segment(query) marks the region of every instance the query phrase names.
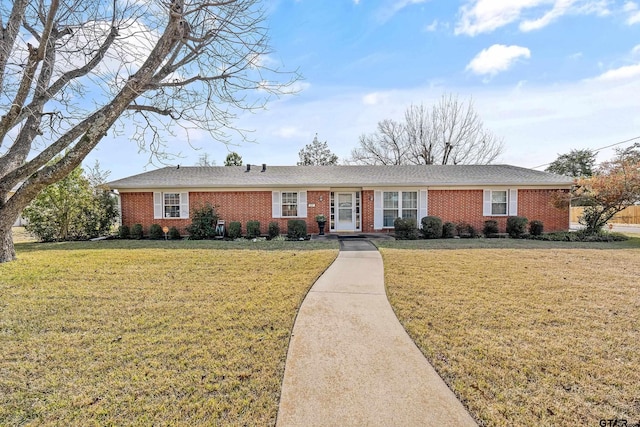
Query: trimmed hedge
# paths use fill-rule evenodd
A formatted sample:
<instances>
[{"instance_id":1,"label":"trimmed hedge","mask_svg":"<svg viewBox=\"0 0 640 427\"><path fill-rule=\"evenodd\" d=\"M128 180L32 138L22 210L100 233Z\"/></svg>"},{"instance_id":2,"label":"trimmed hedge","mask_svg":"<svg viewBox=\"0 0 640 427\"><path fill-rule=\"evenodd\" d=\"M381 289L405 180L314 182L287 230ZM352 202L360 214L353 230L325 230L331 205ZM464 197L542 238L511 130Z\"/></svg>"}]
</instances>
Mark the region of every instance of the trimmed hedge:
<instances>
[{"instance_id":1,"label":"trimmed hedge","mask_svg":"<svg viewBox=\"0 0 640 427\"><path fill-rule=\"evenodd\" d=\"M121 225L118 230L118 234L121 239L129 239L130 237L130 230L129 226L125 225Z\"/></svg>"},{"instance_id":2,"label":"trimmed hedge","mask_svg":"<svg viewBox=\"0 0 640 427\"><path fill-rule=\"evenodd\" d=\"M445 222L443 225L442 237L445 238L453 238L455 237L456 229L456 224L451 222Z\"/></svg>"},{"instance_id":3,"label":"trimmed hedge","mask_svg":"<svg viewBox=\"0 0 640 427\"><path fill-rule=\"evenodd\" d=\"M232 221L229 223L228 232L228 237L231 239L236 239L241 237L242 235L241 223L237 221Z\"/></svg>"},{"instance_id":4,"label":"trimmed hedge","mask_svg":"<svg viewBox=\"0 0 640 427\"><path fill-rule=\"evenodd\" d=\"M149 238L153 240L160 240L164 238L164 233L162 227L158 224L155 223L150 226L149 233Z\"/></svg>"},{"instance_id":5,"label":"trimmed hedge","mask_svg":"<svg viewBox=\"0 0 640 427\"><path fill-rule=\"evenodd\" d=\"M131 230L130 234L131 238L138 240L143 239L144 236L143 227L141 224L134 224L131 229Z\"/></svg>"},{"instance_id":6,"label":"trimmed hedge","mask_svg":"<svg viewBox=\"0 0 640 427\"><path fill-rule=\"evenodd\" d=\"M534 220L529 223L529 232L531 236L538 236L543 234L544 229L543 222L538 220Z\"/></svg>"},{"instance_id":7,"label":"trimmed hedge","mask_svg":"<svg viewBox=\"0 0 640 427\"><path fill-rule=\"evenodd\" d=\"M401 240L416 240L418 237L418 231L415 219L409 219L395 218L394 224L395 238Z\"/></svg>"},{"instance_id":8,"label":"trimmed hedge","mask_svg":"<svg viewBox=\"0 0 640 427\"><path fill-rule=\"evenodd\" d=\"M484 222L483 233L485 237L488 237L499 233L498 222L495 220L487 220Z\"/></svg>"},{"instance_id":9,"label":"trimmed hedge","mask_svg":"<svg viewBox=\"0 0 640 427\"><path fill-rule=\"evenodd\" d=\"M478 234L476 229L470 224L466 222L460 222L455 226L458 236L462 238L473 238L477 237Z\"/></svg>"},{"instance_id":10,"label":"trimmed hedge","mask_svg":"<svg viewBox=\"0 0 640 427\"><path fill-rule=\"evenodd\" d=\"M247 238L254 238L259 237L261 233L260 228L260 222L256 220L251 220L253 221L248 221L246 225L247 234Z\"/></svg>"},{"instance_id":11,"label":"trimmed hedge","mask_svg":"<svg viewBox=\"0 0 640 427\"><path fill-rule=\"evenodd\" d=\"M307 235L307 223L303 220L292 219L288 220L287 227L287 237L290 239L300 240L301 239L306 239Z\"/></svg>"},{"instance_id":12,"label":"trimmed hedge","mask_svg":"<svg viewBox=\"0 0 640 427\"><path fill-rule=\"evenodd\" d=\"M182 238L181 234L175 226L171 226L168 233L168 238L172 240L178 240Z\"/></svg>"},{"instance_id":13,"label":"trimmed hedge","mask_svg":"<svg viewBox=\"0 0 640 427\"><path fill-rule=\"evenodd\" d=\"M439 217L435 216L426 216L421 219L421 223L422 227L421 230L422 236L426 239L438 239L442 237L443 233L443 226L442 221Z\"/></svg>"},{"instance_id":14,"label":"trimmed hedge","mask_svg":"<svg viewBox=\"0 0 640 427\"><path fill-rule=\"evenodd\" d=\"M268 235L269 239L273 239L279 236L280 234L280 227L278 222L273 221L269 223L268 228Z\"/></svg>"},{"instance_id":15,"label":"trimmed hedge","mask_svg":"<svg viewBox=\"0 0 640 427\"><path fill-rule=\"evenodd\" d=\"M525 217L517 216L507 217L506 233L507 232L511 238L519 238L526 234L526 230L528 222L528 219Z\"/></svg>"}]
</instances>

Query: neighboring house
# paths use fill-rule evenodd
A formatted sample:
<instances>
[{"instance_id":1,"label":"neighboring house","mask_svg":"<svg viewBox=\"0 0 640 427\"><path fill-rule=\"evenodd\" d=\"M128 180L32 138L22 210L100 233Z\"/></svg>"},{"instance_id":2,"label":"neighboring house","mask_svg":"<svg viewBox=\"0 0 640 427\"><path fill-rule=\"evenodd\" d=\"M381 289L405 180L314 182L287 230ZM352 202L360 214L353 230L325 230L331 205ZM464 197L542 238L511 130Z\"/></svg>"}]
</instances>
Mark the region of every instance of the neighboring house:
<instances>
[{"instance_id":1,"label":"neighboring house","mask_svg":"<svg viewBox=\"0 0 640 427\"><path fill-rule=\"evenodd\" d=\"M18 227L26 225L26 220L20 216L19 216L16 221L13 225L14 227ZM18 189L22 183L18 183L8 194L8 198L10 198Z\"/></svg>"},{"instance_id":2,"label":"neighboring house","mask_svg":"<svg viewBox=\"0 0 640 427\"><path fill-rule=\"evenodd\" d=\"M311 234L319 231L314 217L320 213L327 216L327 232L382 232L392 230L395 217L414 218L419 225L421 217L432 215L440 217L443 221L466 222L481 230L485 220L496 219L502 232L506 229L506 217L516 215L543 221L546 231L568 230L569 226L569 208L555 208L552 203L552 195L559 191L569 191L573 180L568 177L507 165L312 166L263 166L248 165L244 167L223 166L217 167L168 167L110 182L109 186L120 193L122 223L129 226L140 222L146 229L155 222L163 226L175 226L183 233L191 222L190 212L206 203L214 205L221 219L241 222L244 231L247 221L259 220L264 234L270 222L277 221L282 231L287 230L287 219L304 219Z\"/></svg>"}]
</instances>

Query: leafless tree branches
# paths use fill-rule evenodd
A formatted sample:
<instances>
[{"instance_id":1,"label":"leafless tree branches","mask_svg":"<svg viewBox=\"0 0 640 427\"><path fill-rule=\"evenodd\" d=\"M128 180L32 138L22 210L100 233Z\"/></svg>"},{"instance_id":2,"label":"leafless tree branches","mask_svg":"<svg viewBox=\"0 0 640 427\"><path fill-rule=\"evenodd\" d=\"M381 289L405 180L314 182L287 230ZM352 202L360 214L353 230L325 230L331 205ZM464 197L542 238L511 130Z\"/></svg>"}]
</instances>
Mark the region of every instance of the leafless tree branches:
<instances>
[{"instance_id":1,"label":"leafless tree branches","mask_svg":"<svg viewBox=\"0 0 640 427\"><path fill-rule=\"evenodd\" d=\"M284 73L269 67L266 59L270 52L263 12L258 0L223 0L217 1L169 0L0 0L0 262L14 258L9 228L20 211L42 188L62 178L75 168L117 122L134 126L132 137L155 156L162 157L167 143L162 137L176 127L206 130L215 139L223 141L238 112L263 107L271 96L282 94L298 77L296 73ZM17 192L7 201L8 192L17 185Z\"/></svg>"},{"instance_id":2,"label":"leafless tree branches","mask_svg":"<svg viewBox=\"0 0 640 427\"><path fill-rule=\"evenodd\" d=\"M350 162L362 164L488 164L495 160L503 149L502 141L484 127L480 117L473 107L473 101L460 102L456 96L446 95L430 110L421 105L412 105L405 111L404 123L387 119L379 122L377 132L360 136L360 146L352 150Z\"/></svg>"}]
</instances>

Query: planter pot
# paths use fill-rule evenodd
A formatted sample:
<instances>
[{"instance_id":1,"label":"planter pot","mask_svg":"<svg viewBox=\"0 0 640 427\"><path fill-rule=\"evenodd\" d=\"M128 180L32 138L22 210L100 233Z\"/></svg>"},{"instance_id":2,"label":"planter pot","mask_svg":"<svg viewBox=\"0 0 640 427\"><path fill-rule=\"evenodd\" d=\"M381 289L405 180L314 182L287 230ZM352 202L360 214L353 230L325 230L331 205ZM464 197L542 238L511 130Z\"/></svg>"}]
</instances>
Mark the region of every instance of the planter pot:
<instances>
[{"instance_id":1,"label":"planter pot","mask_svg":"<svg viewBox=\"0 0 640 427\"><path fill-rule=\"evenodd\" d=\"M319 235L325 235L324 230L326 222L323 221L323 222L318 221L317 224L318 222L319 231Z\"/></svg>"}]
</instances>

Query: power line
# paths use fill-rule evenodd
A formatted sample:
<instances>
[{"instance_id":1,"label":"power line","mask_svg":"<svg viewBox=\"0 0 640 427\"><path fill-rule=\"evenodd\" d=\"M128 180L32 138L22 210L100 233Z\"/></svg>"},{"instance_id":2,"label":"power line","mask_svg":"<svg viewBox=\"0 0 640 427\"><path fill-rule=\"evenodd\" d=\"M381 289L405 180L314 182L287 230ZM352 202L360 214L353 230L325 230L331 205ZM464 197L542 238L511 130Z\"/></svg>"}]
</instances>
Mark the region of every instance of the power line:
<instances>
[{"instance_id":1,"label":"power line","mask_svg":"<svg viewBox=\"0 0 640 427\"><path fill-rule=\"evenodd\" d=\"M612 144L606 146L591 150L592 152L597 153L601 150L609 148L623 144L636 140L640 139L640 135L636 137L632 138ZM532 169L536 169L541 167L550 165L550 164L554 162L548 162L550 163L543 164L532 168Z\"/></svg>"}]
</instances>

